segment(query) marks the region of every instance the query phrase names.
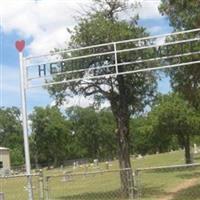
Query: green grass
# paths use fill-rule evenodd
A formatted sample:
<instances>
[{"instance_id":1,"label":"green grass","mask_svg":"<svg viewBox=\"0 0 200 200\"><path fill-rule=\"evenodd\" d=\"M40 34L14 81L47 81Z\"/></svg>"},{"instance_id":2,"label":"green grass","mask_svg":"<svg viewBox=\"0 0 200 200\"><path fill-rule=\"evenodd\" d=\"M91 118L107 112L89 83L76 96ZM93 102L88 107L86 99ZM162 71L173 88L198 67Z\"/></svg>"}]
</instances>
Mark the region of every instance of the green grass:
<instances>
[{"instance_id":1,"label":"green grass","mask_svg":"<svg viewBox=\"0 0 200 200\"><path fill-rule=\"evenodd\" d=\"M79 173L86 172L86 167L83 166L73 171L71 167L67 167L62 170L60 169L44 170L44 175L49 176L62 175L57 177L50 177L48 180L48 194L50 199L71 200L119 200L124 200L120 193L120 177L118 172L101 173L88 175L89 174L70 175L63 178L63 171L72 171L76 174ZM196 184L177 192L173 196L173 200L200 200L200 166L199 168L179 170L181 169L171 170L161 170L140 172L138 177L139 191L141 200L159 200L163 197L170 195L172 190L184 182L193 178L199 178L199 180ZM175 152L146 156L141 159L132 159L132 165L134 169L141 168L171 165L184 164L184 156L183 151L177 151ZM0 191L4 191L6 200L13 200L11 199L20 200L27 199L26 180L25 178L19 178L17 179L0 179ZM87 172L101 171L106 169L105 163L100 163L98 169L91 166L87 167ZM35 199L38 199L39 182L37 177L33 178ZM118 162L116 159L112 164L109 170L115 169L119 169ZM200 157L196 156L195 162L200 162ZM46 184L45 187L47 189Z\"/></svg>"}]
</instances>

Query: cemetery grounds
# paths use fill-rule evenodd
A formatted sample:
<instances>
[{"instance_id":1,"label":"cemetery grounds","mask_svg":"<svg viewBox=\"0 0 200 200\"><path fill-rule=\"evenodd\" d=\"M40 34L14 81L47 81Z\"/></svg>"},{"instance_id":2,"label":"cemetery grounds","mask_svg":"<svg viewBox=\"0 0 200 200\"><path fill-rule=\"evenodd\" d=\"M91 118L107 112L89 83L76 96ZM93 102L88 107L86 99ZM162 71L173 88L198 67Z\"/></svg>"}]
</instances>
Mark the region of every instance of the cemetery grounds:
<instances>
[{"instance_id":1,"label":"cemetery grounds","mask_svg":"<svg viewBox=\"0 0 200 200\"><path fill-rule=\"evenodd\" d=\"M68 167L53 169L49 170L45 169L38 175L36 170L32 173L36 173L32 178L34 195L35 199L42 199L79 200L125 200L120 194L120 178L119 174L118 161L116 160L111 162L107 170L107 165L104 161L96 167L92 164L88 165L80 165L74 170L72 166ZM200 200L200 165L185 167L180 167L180 165L184 164L184 151L174 151L168 153L152 155L148 155L143 157L132 158L132 166L134 166L136 187L135 188L137 192L135 199L142 200ZM13 200L11 199L20 200L27 199L27 184L26 177L18 175L17 177L7 178L0 178L0 192L3 192L5 200ZM200 163L200 154L196 154L194 158L195 163ZM173 166L175 167L163 167L166 166Z\"/></svg>"}]
</instances>

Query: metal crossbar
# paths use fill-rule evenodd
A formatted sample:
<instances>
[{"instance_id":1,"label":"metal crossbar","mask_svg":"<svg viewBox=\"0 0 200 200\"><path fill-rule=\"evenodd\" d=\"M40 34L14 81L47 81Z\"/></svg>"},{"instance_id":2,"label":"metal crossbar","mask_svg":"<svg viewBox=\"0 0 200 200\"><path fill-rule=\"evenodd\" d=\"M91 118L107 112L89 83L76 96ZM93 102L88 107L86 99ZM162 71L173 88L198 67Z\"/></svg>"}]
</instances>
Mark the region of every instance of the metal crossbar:
<instances>
[{"instance_id":1,"label":"metal crossbar","mask_svg":"<svg viewBox=\"0 0 200 200\"><path fill-rule=\"evenodd\" d=\"M106 46L111 45L115 43L115 44L119 44L132 42L146 40L160 38L171 36L180 35L189 33L193 32L199 32L200 30L200 28L196 28L198 29L194 29L183 31L177 32L164 34L152 36L145 37L132 39L119 41L115 42L105 43L103 44L93 45L85 47L81 47L74 49L69 49L61 51L49 53L50 54L45 54L41 55L33 56L26 57L25 60L28 60L43 57L50 56L58 54L66 53L74 51L78 51L83 50L94 48Z\"/></svg>"},{"instance_id":2,"label":"metal crossbar","mask_svg":"<svg viewBox=\"0 0 200 200\"><path fill-rule=\"evenodd\" d=\"M109 68L113 67L117 65L117 66L121 66L133 64L148 62L152 61L156 61L165 59L174 58L184 57L185 56L196 55L200 54L200 51L196 51L198 52L192 52L181 54L179 54L171 56L166 56L154 58L153 59L139 60L131 62L118 63L116 64L108 65L99 67L95 67L89 68L90 71L91 70L100 69ZM48 78L54 76L54 75L54 74L52 75L48 75L44 77L38 77L28 78L28 82L29 81L36 79L41 79ZM57 76L65 74L69 74L75 72L73 71L65 71L67 72L60 73L56 73L55 75ZM76 72L85 72L83 71L89 70L87 69L79 69L81 70L76 70ZM197 62L193 63L196 64L196 63ZM151 69L153 68L148 68Z\"/></svg>"},{"instance_id":3,"label":"metal crossbar","mask_svg":"<svg viewBox=\"0 0 200 200\"><path fill-rule=\"evenodd\" d=\"M90 80L101 78L103 78L116 77L114 76L121 75L133 74L135 73L151 71L156 70L165 69L169 68L182 67L196 64L200 64L200 60L198 61L196 61L184 63L179 64L171 65L156 67L142 69L129 71L127 72L120 72L116 75L116 73L114 73L106 75L93 76L81 78L74 79L72 80L68 80L56 81L42 84L42 86L55 85L59 84L75 82L77 81ZM41 84L30 86L28 87L31 88L36 88L41 87Z\"/></svg>"},{"instance_id":4,"label":"metal crossbar","mask_svg":"<svg viewBox=\"0 0 200 200\"><path fill-rule=\"evenodd\" d=\"M161 35L114 42L68 50L48 54L41 56L29 57L24 59L26 70L26 88L31 88L51 85L74 82L76 81L91 80L101 78L115 77L119 75L123 75L142 72L176 67L180 67L192 65L200 63L199 57L194 59L192 57L200 55L200 28L191 30ZM181 36L178 41L176 37L172 39L176 41L163 42L163 44L157 44L159 38L164 38L169 37L171 40L173 36L177 36ZM171 48L173 54L169 54L168 48ZM57 81L54 80L55 77L59 77ZM59 57L55 59L55 55L59 55ZM40 74L42 68L43 75ZM144 66L138 66L143 63ZM151 55L147 55L149 51ZM124 57L121 61L120 57ZM164 60L166 64L162 64ZM102 53L102 47L104 50Z\"/></svg>"},{"instance_id":5,"label":"metal crossbar","mask_svg":"<svg viewBox=\"0 0 200 200\"><path fill-rule=\"evenodd\" d=\"M154 48L162 46L162 47L172 45L185 43L189 42L200 41L200 38L193 38L195 39L182 40L174 42L171 42L160 45L156 44L157 45L151 45L145 46L134 48L129 48L121 50L117 50L116 47L116 43L113 43L113 44L115 47L115 51L111 51L102 53L91 54L82 56L78 56L64 59L60 59L44 62L37 63L26 65L26 67L32 67L38 65L48 64L57 62L62 61L69 61L81 59L86 58L96 57L98 56L114 54L114 53L116 54L121 53L134 51L147 49L152 48ZM168 58L167 55L166 58ZM182 55L181 53L180 55Z\"/></svg>"},{"instance_id":6,"label":"metal crossbar","mask_svg":"<svg viewBox=\"0 0 200 200\"><path fill-rule=\"evenodd\" d=\"M182 168L199 167L200 167L200 163L192 163L194 164L189 164L175 165L162 166L154 167L141 168L137 168L136 171L149 171L153 170L166 169Z\"/></svg>"}]
</instances>

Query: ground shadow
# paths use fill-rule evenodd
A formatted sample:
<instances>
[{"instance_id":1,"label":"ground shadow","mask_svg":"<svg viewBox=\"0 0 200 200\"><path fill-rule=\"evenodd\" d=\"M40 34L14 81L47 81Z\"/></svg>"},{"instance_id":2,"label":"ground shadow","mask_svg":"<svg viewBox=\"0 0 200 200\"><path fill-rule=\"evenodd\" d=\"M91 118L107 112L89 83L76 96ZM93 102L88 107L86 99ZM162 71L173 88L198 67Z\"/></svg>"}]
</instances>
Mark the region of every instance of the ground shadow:
<instances>
[{"instance_id":1,"label":"ground shadow","mask_svg":"<svg viewBox=\"0 0 200 200\"><path fill-rule=\"evenodd\" d=\"M189 187L186 189L181 190L175 194L172 200L200 200L200 184L199 184Z\"/></svg>"},{"instance_id":2,"label":"ground shadow","mask_svg":"<svg viewBox=\"0 0 200 200\"><path fill-rule=\"evenodd\" d=\"M161 185L158 187L153 187L144 185L143 187L142 185L142 189L143 190L139 191L139 198L140 196L139 200L140 199L146 198L144 199L152 198L156 198L164 195L168 195L167 194L162 185Z\"/></svg>"},{"instance_id":3,"label":"ground shadow","mask_svg":"<svg viewBox=\"0 0 200 200\"><path fill-rule=\"evenodd\" d=\"M120 190L113 190L115 191L103 192L95 192L85 193L74 195L66 195L60 196L56 198L53 199L68 200L81 200L79 199L84 200L122 200L120 199L126 200L121 197L121 195Z\"/></svg>"},{"instance_id":4,"label":"ground shadow","mask_svg":"<svg viewBox=\"0 0 200 200\"><path fill-rule=\"evenodd\" d=\"M113 191L105 192L89 193L85 193L74 195L65 195L59 196L52 199L63 200L100 200L128 200L128 198L126 199L123 197L121 192L119 191L121 190L115 190ZM144 186L141 192L140 190L138 194L140 197L141 198L148 198L156 196L157 197L164 194L165 196L166 192L160 187L148 187Z\"/></svg>"}]
</instances>

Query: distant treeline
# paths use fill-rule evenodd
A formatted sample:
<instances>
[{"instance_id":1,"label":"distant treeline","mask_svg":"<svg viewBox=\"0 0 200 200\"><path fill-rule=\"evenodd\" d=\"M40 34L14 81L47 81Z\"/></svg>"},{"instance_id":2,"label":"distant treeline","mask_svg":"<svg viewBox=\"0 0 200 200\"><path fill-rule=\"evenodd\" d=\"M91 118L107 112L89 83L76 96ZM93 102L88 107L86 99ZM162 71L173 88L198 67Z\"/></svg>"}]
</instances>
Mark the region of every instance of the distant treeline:
<instances>
[{"instance_id":1,"label":"distant treeline","mask_svg":"<svg viewBox=\"0 0 200 200\"><path fill-rule=\"evenodd\" d=\"M89 161L97 158L100 160L107 160L117 158L117 150L116 125L112 113L109 108L96 110L92 107L83 108L79 107L75 107L67 108L64 112L55 107L51 107L47 106L46 108L39 107L35 107L29 118L31 122L31 134L29 138L30 146L31 162L33 166L56 166L61 165L68 160L87 158ZM190 147L193 143L200 143L199 135L200 125L200 114L190 107L189 104L176 94L169 94L167 95L159 95L154 102L152 107L148 113L141 113L136 116L132 116L130 120L130 125L129 150L131 155L143 154L153 154L157 152L165 152L181 148L185 149L186 163L192 162ZM23 136L21 123L20 112L18 108L13 107L11 108L0 108L0 146L8 147L11 151L11 161L14 166L24 164Z\"/></svg>"}]
</instances>

